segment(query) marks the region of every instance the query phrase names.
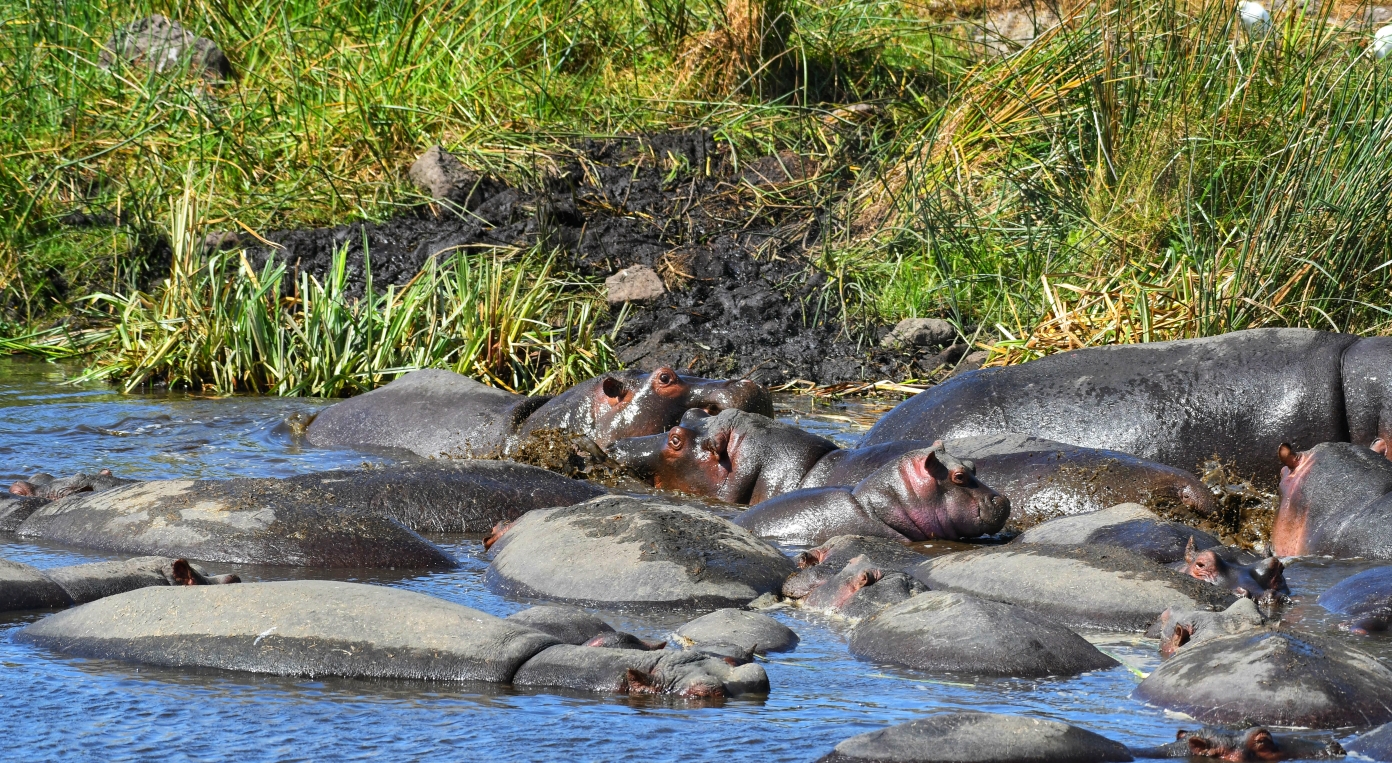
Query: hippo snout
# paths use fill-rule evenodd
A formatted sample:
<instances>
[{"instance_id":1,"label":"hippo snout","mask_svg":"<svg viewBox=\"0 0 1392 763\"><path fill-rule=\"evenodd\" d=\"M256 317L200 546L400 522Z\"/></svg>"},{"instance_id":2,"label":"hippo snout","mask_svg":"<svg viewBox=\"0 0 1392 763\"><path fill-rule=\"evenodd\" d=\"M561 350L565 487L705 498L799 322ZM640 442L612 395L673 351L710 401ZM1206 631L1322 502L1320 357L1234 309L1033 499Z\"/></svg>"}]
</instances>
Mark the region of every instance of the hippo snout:
<instances>
[{"instance_id":1,"label":"hippo snout","mask_svg":"<svg viewBox=\"0 0 1392 763\"><path fill-rule=\"evenodd\" d=\"M694 386L691 393L690 406L704 409L709 413L714 414L726 409L736 409L772 417L773 413L772 396L764 386L753 381L745 379L718 382L707 385Z\"/></svg>"},{"instance_id":2,"label":"hippo snout","mask_svg":"<svg viewBox=\"0 0 1392 763\"><path fill-rule=\"evenodd\" d=\"M978 504L978 516L982 529L982 534L989 534L997 532L1004 527L1009 518L1011 507L1009 499L1004 495L993 492L989 495L984 497Z\"/></svg>"}]
</instances>

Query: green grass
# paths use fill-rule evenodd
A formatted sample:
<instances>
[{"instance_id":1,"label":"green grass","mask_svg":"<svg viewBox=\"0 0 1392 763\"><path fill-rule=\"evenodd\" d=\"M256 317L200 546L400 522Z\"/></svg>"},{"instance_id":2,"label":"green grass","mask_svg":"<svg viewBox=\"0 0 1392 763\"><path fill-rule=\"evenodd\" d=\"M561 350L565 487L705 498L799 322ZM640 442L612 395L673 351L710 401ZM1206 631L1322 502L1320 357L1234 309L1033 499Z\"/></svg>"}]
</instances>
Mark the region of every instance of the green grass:
<instances>
[{"instance_id":1,"label":"green grass","mask_svg":"<svg viewBox=\"0 0 1392 763\"><path fill-rule=\"evenodd\" d=\"M216 280L242 268L234 255L208 263L180 259L170 216L185 188L198 188L196 228L265 230L381 218L420 200L403 175L418 152L441 141L474 166L521 184L538 182L576 137L706 127L740 159L788 149L855 168L855 187L832 203L814 258L834 279L826 294L864 321L885 322L912 315L946 315L975 326L1012 361L1083 344L1196 336L1261 325L1297 325L1371 333L1387 329L1392 253L1392 69L1364 53L1371 32L1325 23L1321 14L1277 13L1272 37L1249 40L1228 3L1124 0L1083 6L1061 27L1008 58L986 56L948 6L895 0L748 3L677 0L192 1L130 4L77 0L61 6L0 0L0 193L0 299L11 347L55 354L118 326L97 367L114 378L301 394L341 394L369 387L412 363L455 365L514 388L553 385L611 363L592 329L603 310L541 251L436 262L413 286L352 302L330 276L323 285L258 274L264 294L239 275L226 293ZM115 25L151 12L174 16L226 48L239 77L228 85L94 66L100 45ZM416 324L391 328L385 305L408 298L443 317L468 283L518 284L516 309L530 289L565 295L565 308L519 315L536 334L517 346L572 341L594 354L536 349L471 360L470 342L508 323L502 316L451 326L448 341ZM275 334L306 337L296 349L216 346L213 341L252 330L245 307L262 303ZM880 114L855 131L828 125L837 105L876 103ZM179 329L176 298L226 313ZM107 214L116 226L74 227L63 222L74 211ZM171 285L141 295L134 286L168 270ZM554 326L579 325L585 338L561 340Z\"/></svg>"}]
</instances>

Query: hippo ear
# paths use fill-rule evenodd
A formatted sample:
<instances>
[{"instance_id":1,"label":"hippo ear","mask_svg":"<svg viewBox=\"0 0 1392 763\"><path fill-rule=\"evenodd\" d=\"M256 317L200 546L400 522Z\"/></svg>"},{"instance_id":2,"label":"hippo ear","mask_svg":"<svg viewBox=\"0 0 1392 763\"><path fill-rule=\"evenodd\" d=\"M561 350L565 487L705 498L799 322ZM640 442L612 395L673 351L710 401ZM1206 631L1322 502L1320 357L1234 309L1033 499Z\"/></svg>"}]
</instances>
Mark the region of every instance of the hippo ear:
<instances>
[{"instance_id":1,"label":"hippo ear","mask_svg":"<svg viewBox=\"0 0 1392 763\"><path fill-rule=\"evenodd\" d=\"M1187 742L1192 756L1209 757L1208 753L1214 746L1210 740L1198 734L1189 734L1184 738Z\"/></svg>"},{"instance_id":2,"label":"hippo ear","mask_svg":"<svg viewBox=\"0 0 1392 763\"><path fill-rule=\"evenodd\" d=\"M1278 587L1278 581L1282 578L1283 564L1278 557L1271 556L1254 565L1252 575L1267 589L1272 589Z\"/></svg>"},{"instance_id":3,"label":"hippo ear","mask_svg":"<svg viewBox=\"0 0 1392 763\"><path fill-rule=\"evenodd\" d=\"M1388 450L1389 450L1387 440L1381 437L1377 437L1370 445L1371 450L1392 459L1392 454L1389 454Z\"/></svg>"},{"instance_id":4,"label":"hippo ear","mask_svg":"<svg viewBox=\"0 0 1392 763\"><path fill-rule=\"evenodd\" d=\"M1298 467L1300 460L1300 456L1289 443L1282 443L1278 449L1278 458L1283 465L1289 469L1294 470Z\"/></svg>"},{"instance_id":5,"label":"hippo ear","mask_svg":"<svg viewBox=\"0 0 1392 763\"><path fill-rule=\"evenodd\" d=\"M601 384L601 391L605 396L614 400L620 399L623 395L625 390L624 385L621 381L613 377L605 377Z\"/></svg>"},{"instance_id":6,"label":"hippo ear","mask_svg":"<svg viewBox=\"0 0 1392 763\"><path fill-rule=\"evenodd\" d=\"M1185 553L1185 564L1193 564L1196 554L1196 546L1194 536L1191 535L1186 546Z\"/></svg>"},{"instance_id":7,"label":"hippo ear","mask_svg":"<svg viewBox=\"0 0 1392 763\"><path fill-rule=\"evenodd\" d=\"M171 576L173 580L173 585L184 586L198 585L199 583L195 574L187 560L183 559L176 559L171 565Z\"/></svg>"}]
</instances>

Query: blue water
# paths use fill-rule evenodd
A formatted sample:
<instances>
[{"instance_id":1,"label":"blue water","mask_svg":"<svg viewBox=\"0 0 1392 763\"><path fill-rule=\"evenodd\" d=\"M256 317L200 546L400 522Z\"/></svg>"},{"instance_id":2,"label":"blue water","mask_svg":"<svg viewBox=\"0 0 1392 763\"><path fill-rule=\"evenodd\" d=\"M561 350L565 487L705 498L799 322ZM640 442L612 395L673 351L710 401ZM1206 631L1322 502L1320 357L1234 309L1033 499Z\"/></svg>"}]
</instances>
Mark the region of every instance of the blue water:
<instances>
[{"instance_id":1,"label":"blue water","mask_svg":"<svg viewBox=\"0 0 1392 763\"><path fill-rule=\"evenodd\" d=\"M1196 725L1128 698L1139 676L1158 665L1154 641L1098 635L1095 643L1129 665L1072 679L980 682L876 665L848 656L845 625L794 609L771 612L801 636L799 648L764 662L773 688L768 699L699 707L648 698L520 692L500 687L446 683L276 678L228 672L173 670L103 661L77 660L11 641L10 632L41 615L0 616L0 700L7 709L0 749L8 760L234 760L239 761L484 759L502 761L716 760L811 761L844 738L940 710L971 709L1028 714L1071 722L1131 745L1169 742L1177 729ZM186 395L117 395L106 387L66 387L64 368L50 364L0 358L0 479L8 481L41 470L60 475L109 468L118 475L139 478L276 476L389 461L380 455L310 448L276 431L276 425L292 412L315 410L323 402L266 398L209 399ZM487 561L477 537L434 537L463 563L457 571L418 575L368 571L344 578L416 590L502 616L530 605L491 594L482 583ZM780 418L849 444L886 408L872 404L831 404L800 398L780 401ZM1333 620L1312 603L1317 592L1362 566L1349 563L1296 563L1287 578L1303 601L1291 618L1315 630L1337 634ZM104 553L24 543L0 535L0 556L42 568L112 558ZM649 637L664 637L694 613L661 617L599 612L618 628ZM315 577L315 571L241 568L246 579ZM1385 660L1392 658L1388 637L1355 640Z\"/></svg>"}]
</instances>

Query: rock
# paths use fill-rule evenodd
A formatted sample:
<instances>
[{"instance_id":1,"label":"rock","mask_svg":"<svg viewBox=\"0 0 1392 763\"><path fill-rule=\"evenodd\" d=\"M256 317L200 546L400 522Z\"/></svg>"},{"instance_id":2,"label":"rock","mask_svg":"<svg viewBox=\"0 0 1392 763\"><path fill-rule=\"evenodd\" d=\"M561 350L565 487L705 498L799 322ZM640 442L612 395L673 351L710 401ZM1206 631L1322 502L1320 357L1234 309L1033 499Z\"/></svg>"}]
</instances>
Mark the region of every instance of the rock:
<instances>
[{"instance_id":1,"label":"rock","mask_svg":"<svg viewBox=\"0 0 1392 763\"><path fill-rule=\"evenodd\" d=\"M799 640L795 632L768 615L732 608L724 608L687 622L676 631L676 635L697 646L720 644L734 645L758 654L785 651L795 648Z\"/></svg>"},{"instance_id":2,"label":"rock","mask_svg":"<svg viewBox=\"0 0 1392 763\"><path fill-rule=\"evenodd\" d=\"M1221 546L1221 541L1209 534L1180 523L1166 521L1147 508L1135 503L1124 503L1104 510L1078 515L1058 517L1031 528L1015 539L1016 543L1042 543L1062 546L1104 544L1125 548L1162 564L1167 564L1184 561L1187 545L1191 537L1195 542L1195 551Z\"/></svg>"},{"instance_id":3,"label":"rock","mask_svg":"<svg viewBox=\"0 0 1392 763\"><path fill-rule=\"evenodd\" d=\"M439 145L435 145L417 158L408 171L409 178L434 200L446 202L459 209L472 211L480 206L486 198L496 193L499 187L498 183L466 168L455 156Z\"/></svg>"},{"instance_id":4,"label":"rock","mask_svg":"<svg viewBox=\"0 0 1392 763\"><path fill-rule=\"evenodd\" d=\"M0 612L53 608L70 606L73 602L72 598L55 582L38 570L30 566L0 558Z\"/></svg>"},{"instance_id":5,"label":"rock","mask_svg":"<svg viewBox=\"0 0 1392 763\"><path fill-rule=\"evenodd\" d=\"M1392 673L1372 656L1332 639L1310 634L1266 631L1219 638L1187 647L1159 667L1137 686L1132 696L1160 707L1185 713L1202 722L1230 725L1269 725L1326 728L1373 725L1392 721Z\"/></svg>"},{"instance_id":6,"label":"rock","mask_svg":"<svg viewBox=\"0 0 1392 763\"><path fill-rule=\"evenodd\" d=\"M516 687L549 687L595 692L642 694L670 694L699 698L712 698L769 693L768 677L762 667L752 664L732 666L722 660L691 652L654 651L561 645L547 649L521 666L511 682Z\"/></svg>"},{"instance_id":7,"label":"rock","mask_svg":"<svg viewBox=\"0 0 1392 763\"><path fill-rule=\"evenodd\" d=\"M661 279L653 269L644 265L634 265L617 272L606 279L606 298L609 304L616 305L632 301L643 301L657 298L666 292Z\"/></svg>"},{"instance_id":8,"label":"rock","mask_svg":"<svg viewBox=\"0 0 1392 763\"><path fill-rule=\"evenodd\" d=\"M556 642L552 637L469 608L418 593L374 585L308 580L230 585L145 588L113 596L53 615L16 632L15 639L76 656L119 660L172 667L206 667L277 675L363 677L395 679L472 680L507 683L522 664Z\"/></svg>"},{"instance_id":9,"label":"rock","mask_svg":"<svg viewBox=\"0 0 1392 763\"><path fill-rule=\"evenodd\" d=\"M509 595L589 605L631 605L666 608L743 606L765 592L777 591L793 566L777 549L728 521L691 506L623 496L604 496L573 506L528 512L513 524L495 545L495 556L486 576L491 588Z\"/></svg>"},{"instance_id":10,"label":"rock","mask_svg":"<svg viewBox=\"0 0 1392 763\"><path fill-rule=\"evenodd\" d=\"M542 605L525 609L508 616L506 620L520 624L551 636L564 644L581 645L602 634L615 632L611 626L596 616L574 607L550 605Z\"/></svg>"},{"instance_id":11,"label":"rock","mask_svg":"<svg viewBox=\"0 0 1392 763\"><path fill-rule=\"evenodd\" d=\"M819 763L1020 763L1095 763L1133 760L1125 746L1083 729L1056 721L989 713L957 712L939 714L849 738L836 746L833 752L819 759Z\"/></svg>"},{"instance_id":12,"label":"rock","mask_svg":"<svg viewBox=\"0 0 1392 763\"><path fill-rule=\"evenodd\" d=\"M900 321L881 341L881 346L890 349L939 347L952 344L957 336L957 329L949 321L933 318L909 318Z\"/></svg>"},{"instance_id":13,"label":"rock","mask_svg":"<svg viewBox=\"0 0 1392 763\"><path fill-rule=\"evenodd\" d=\"M965 594L929 591L910 598L859 624L851 633L849 647L852 654L870 660L897 664L929 672L1026 678L1072 675L1116 666L1118 662L1105 655L1076 633L1042 616L1017 607L983 600Z\"/></svg>"},{"instance_id":14,"label":"rock","mask_svg":"<svg viewBox=\"0 0 1392 763\"><path fill-rule=\"evenodd\" d=\"M104 69L110 68L118 58L132 65L144 65L161 74L192 69L208 79L224 80L232 76L232 66L224 53L212 40L194 35L178 22L157 14L133 22L116 31L105 43L99 57L99 66Z\"/></svg>"},{"instance_id":15,"label":"rock","mask_svg":"<svg viewBox=\"0 0 1392 763\"><path fill-rule=\"evenodd\" d=\"M1145 631L1166 608L1203 609L1227 608L1236 597L1212 584L1191 578L1124 549L1107 546L1068 547L1037 544L1003 546L938 557L918 566L912 574L933 590L955 591L1028 608L1070 627L1125 631Z\"/></svg>"},{"instance_id":16,"label":"rock","mask_svg":"<svg viewBox=\"0 0 1392 763\"><path fill-rule=\"evenodd\" d=\"M987 54L1000 56L1009 55L1030 45L1039 35L1058 25L1059 19L1054 13L1043 8L1029 8L1000 10L989 13L985 22L974 36Z\"/></svg>"},{"instance_id":17,"label":"rock","mask_svg":"<svg viewBox=\"0 0 1392 763\"><path fill-rule=\"evenodd\" d=\"M1345 746L1348 751L1376 761L1392 761L1392 722L1381 726L1358 736L1354 741Z\"/></svg>"},{"instance_id":18,"label":"rock","mask_svg":"<svg viewBox=\"0 0 1392 763\"><path fill-rule=\"evenodd\" d=\"M1167 609L1146 636L1160 639L1160 653L1163 658L1169 658L1183 648L1203 643L1213 639L1260 630L1266 625L1266 619L1260 611L1256 602L1248 597L1238 598L1227 610L1216 612L1203 610Z\"/></svg>"}]
</instances>

